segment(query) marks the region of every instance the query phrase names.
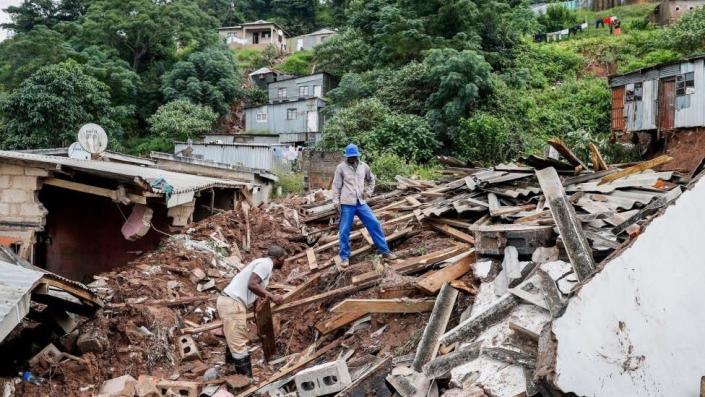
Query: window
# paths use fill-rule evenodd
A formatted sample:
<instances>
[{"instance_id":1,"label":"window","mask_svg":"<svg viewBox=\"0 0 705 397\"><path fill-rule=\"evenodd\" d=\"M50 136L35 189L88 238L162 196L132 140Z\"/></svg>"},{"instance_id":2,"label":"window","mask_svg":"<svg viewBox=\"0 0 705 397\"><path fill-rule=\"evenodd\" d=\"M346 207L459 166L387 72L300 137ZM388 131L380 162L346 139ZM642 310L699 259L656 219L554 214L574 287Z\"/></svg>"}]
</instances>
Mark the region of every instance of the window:
<instances>
[{"instance_id":1,"label":"window","mask_svg":"<svg viewBox=\"0 0 705 397\"><path fill-rule=\"evenodd\" d=\"M297 110L294 108L289 108L291 109L287 109L287 120L296 120L297 118Z\"/></svg>"},{"instance_id":2,"label":"window","mask_svg":"<svg viewBox=\"0 0 705 397\"><path fill-rule=\"evenodd\" d=\"M277 97L281 99L287 98L286 97L287 95L286 88L279 88L277 92Z\"/></svg>"},{"instance_id":3,"label":"window","mask_svg":"<svg viewBox=\"0 0 705 397\"><path fill-rule=\"evenodd\" d=\"M690 95L695 93L694 72L690 72L682 74L676 76L676 95L681 96Z\"/></svg>"},{"instance_id":4,"label":"window","mask_svg":"<svg viewBox=\"0 0 705 397\"><path fill-rule=\"evenodd\" d=\"M300 86L299 89L299 97L305 97L309 96L309 87L307 86Z\"/></svg>"},{"instance_id":5,"label":"window","mask_svg":"<svg viewBox=\"0 0 705 397\"><path fill-rule=\"evenodd\" d=\"M265 112L258 112L256 115L256 121L259 123L267 122L267 113Z\"/></svg>"},{"instance_id":6,"label":"window","mask_svg":"<svg viewBox=\"0 0 705 397\"><path fill-rule=\"evenodd\" d=\"M625 101L630 102L641 101L643 96L643 85L642 81L637 83L627 85L625 91Z\"/></svg>"},{"instance_id":7,"label":"window","mask_svg":"<svg viewBox=\"0 0 705 397\"><path fill-rule=\"evenodd\" d=\"M321 86L319 85L314 85L314 96L317 97L321 98L322 96Z\"/></svg>"}]
</instances>

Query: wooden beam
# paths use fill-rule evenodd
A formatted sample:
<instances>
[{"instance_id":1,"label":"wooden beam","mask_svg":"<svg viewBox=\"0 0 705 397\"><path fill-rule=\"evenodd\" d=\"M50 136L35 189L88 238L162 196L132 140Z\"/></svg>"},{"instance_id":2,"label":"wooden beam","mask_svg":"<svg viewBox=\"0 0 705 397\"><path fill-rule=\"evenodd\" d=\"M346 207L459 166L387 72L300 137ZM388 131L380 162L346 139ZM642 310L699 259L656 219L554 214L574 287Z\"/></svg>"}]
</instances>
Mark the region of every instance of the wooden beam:
<instances>
[{"instance_id":1,"label":"wooden beam","mask_svg":"<svg viewBox=\"0 0 705 397\"><path fill-rule=\"evenodd\" d=\"M475 240L473 236L454 228L449 225L443 224L431 223L432 227L437 230L457 240L470 244L474 244Z\"/></svg>"},{"instance_id":2,"label":"wooden beam","mask_svg":"<svg viewBox=\"0 0 705 397\"><path fill-rule=\"evenodd\" d=\"M535 210L536 208L535 204L525 204L527 205L515 206L502 206L495 210L490 212L490 216L497 217L511 215L519 212L526 211Z\"/></svg>"},{"instance_id":3,"label":"wooden beam","mask_svg":"<svg viewBox=\"0 0 705 397\"><path fill-rule=\"evenodd\" d=\"M256 307L254 316L257 327L258 333L262 343L263 354L266 362L269 362L271 358L276 352L274 329L272 315L272 310L270 301L267 297Z\"/></svg>"},{"instance_id":4,"label":"wooden beam","mask_svg":"<svg viewBox=\"0 0 705 397\"><path fill-rule=\"evenodd\" d=\"M327 320L320 322L316 324L316 328L322 335L326 335L356 320L368 314L364 312L346 312L337 315Z\"/></svg>"},{"instance_id":5,"label":"wooden beam","mask_svg":"<svg viewBox=\"0 0 705 397\"><path fill-rule=\"evenodd\" d=\"M363 236L363 237L367 242L369 245L373 245L374 243L371 236L367 230L366 229L362 229L361 232Z\"/></svg>"},{"instance_id":6,"label":"wooden beam","mask_svg":"<svg viewBox=\"0 0 705 397\"><path fill-rule=\"evenodd\" d=\"M313 249L311 248L307 248L306 250L306 254L310 270L315 270L319 267L318 266L316 258L316 255Z\"/></svg>"},{"instance_id":7,"label":"wooden beam","mask_svg":"<svg viewBox=\"0 0 705 397\"><path fill-rule=\"evenodd\" d=\"M398 273L403 275L418 271L435 264L458 255L470 248L466 245L457 245L432 253L417 257L407 258L401 263L393 265L390 267ZM361 284L381 278L380 274L374 271L370 271L353 277L352 280L353 284Z\"/></svg>"},{"instance_id":8,"label":"wooden beam","mask_svg":"<svg viewBox=\"0 0 705 397\"><path fill-rule=\"evenodd\" d=\"M277 306L273 308L273 312L276 313L323 300L342 295L351 294L363 290L372 286L376 282L372 281L359 285L352 285L340 288L316 295L292 302Z\"/></svg>"},{"instance_id":9,"label":"wooden beam","mask_svg":"<svg viewBox=\"0 0 705 397\"><path fill-rule=\"evenodd\" d=\"M426 293L431 295L436 293L441 289L443 285L451 281L458 279L471 270L476 260L476 254L474 250L464 257L452 264L434 272L433 272L416 283L417 287Z\"/></svg>"},{"instance_id":10,"label":"wooden beam","mask_svg":"<svg viewBox=\"0 0 705 397\"><path fill-rule=\"evenodd\" d=\"M56 178L47 178L42 180L43 184L49 185L61 188L98 196L105 197L117 202L120 197L118 191L75 182ZM130 193L126 193L126 196L131 202L146 205L146 197Z\"/></svg>"},{"instance_id":11,"label":"wooden beam","mask_svg":"<svg viewBox=\"0 0 705 397\"><path fill-rule=\"evenodd\" d=\"M431 221L435 223L437 223L449 225L458 228L465 229L469 228L472 224L468 222L465 222L458 220L446 218L432 218Z\"/></svg>"},{"instance_id":12,"label":"wooden beam","mask_svg":"<svg viewBox=\"0 0 705 397\"><path fill-rule=\"evenodd\" d=\"M284 303L291 301L299 296L309 288L319 283L321 276L320 272L313 275L308 280L297 286L292 290L283 295ZM277 305L273 305L273 307L277 308Z\"/></svg>"},{"instance_id":13,"label":"wooden beam","mask_svg":"<svg viewBox=\"0 0 705 397\"><path fill-rule=\"evenodd\" d=\"M569 149L561 139L557 138L552 139L548 140L549 145L556 149L569 163L575 167L581 166L583 170L588 170L588 167Z\"/></svg>"},{"instance_id":14,"label":"wooden beam","mask_svg":"<svg viewBox=\"0 0 705 397\"><path fill-rule=\"evenodd\" d=\"M349 312L380 313L415 313L432 311L435 301L431 300L413 299L346 299L329 310L336 313Z\"/></svg>"},{"instance_id":15,"label":"wooden beam","mask_svg":"<svg viewBox=\"0 0 705 397\"><path fill-rule=\"evenodd\" d=\"M673 158L667 155L661 155L651 160L643 162L614 173L608 175L602 178L598 184L599 185L605 184L627 176L647 170L667 163L673 160Z\"/></svg>"},{"instance_id":16,"label":"wooden beam","mask_svg":"<svg viewBox=\"0 0 705 397\"><path fill-rule=\"evenodd\" d=\"M608 170L608 167L597 147L597 146L592 143L591 142L588 146L591 153L591 158L594 171L603 171Z\"/></svg>"},{"instance_id":17,"label":"wooden beam","mask_svg":"<svg viewBox=\"0 0 705 397\"><path fill-rule=\"evenodd\" d=\"M595 266L592 254L592 250L583 233L581 225L577 218L572 204L568 201L557 173L554 168L546 168L536 172L537 177L540 185L548 204L554 220L560 232L562 240L571 263L579 280L582 281L589 277L595 270Z\"/></svg>"}]
</instances>

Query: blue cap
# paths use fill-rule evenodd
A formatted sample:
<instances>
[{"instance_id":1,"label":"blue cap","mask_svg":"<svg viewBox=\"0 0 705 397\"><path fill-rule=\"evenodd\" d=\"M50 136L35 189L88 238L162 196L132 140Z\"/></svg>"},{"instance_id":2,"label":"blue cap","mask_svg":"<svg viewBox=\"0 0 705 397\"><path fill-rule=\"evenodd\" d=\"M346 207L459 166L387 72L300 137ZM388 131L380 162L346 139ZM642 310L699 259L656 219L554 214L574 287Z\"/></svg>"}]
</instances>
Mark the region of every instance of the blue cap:
<instances>
[{"instance_id":1,"label":"blue cap","mask_svg":"<svg viewBox=\"0 0 705 397\"><path fill-rule=\"evenodd\" d=\"M345 147L344 154L345 158L352 157L359 157L360 153L357 146L356 145L351 143Z\"/></svg>"}]
</instances>

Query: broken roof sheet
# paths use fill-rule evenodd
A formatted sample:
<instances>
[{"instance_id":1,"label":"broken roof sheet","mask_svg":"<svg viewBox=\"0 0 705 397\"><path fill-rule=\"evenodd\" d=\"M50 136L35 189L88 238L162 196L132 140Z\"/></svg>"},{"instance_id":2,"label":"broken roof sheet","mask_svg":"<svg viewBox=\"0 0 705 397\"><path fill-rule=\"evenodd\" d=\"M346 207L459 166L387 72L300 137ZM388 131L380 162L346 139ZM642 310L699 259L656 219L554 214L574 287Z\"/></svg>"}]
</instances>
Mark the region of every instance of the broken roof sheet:
<instances>
[{"instance_id":1,"label":"broken roof sheet","mask_svg":"<svg viewBox=\"0 0 705 397\"><path fill-rule=\"evenodd\" d=\"M44 275L44 273L14 265L0 260L0 341L4 339L22 320L28 313L30 308L30 296L32 291Z\"/></svg>"},{"instance_id":2,"label":"broken roof sheet","mask_svg":"<svg viewBox=\"0 0 705 397\"><path fill-rule=\"evenodd\" d=\"M62 157L12 151L0 151L0 159L11 160L72 168L87 173L131 182L137 177L149 182L162 178L173 187L173 195L177 196L181 194L194 192L214 187L231 188L238 188L249 185L242 182L199 176L146 167L130 164L92 160L81 160ZM164 192L156 187L154 191L158 193Z\"/></svg>"}]
</instances>

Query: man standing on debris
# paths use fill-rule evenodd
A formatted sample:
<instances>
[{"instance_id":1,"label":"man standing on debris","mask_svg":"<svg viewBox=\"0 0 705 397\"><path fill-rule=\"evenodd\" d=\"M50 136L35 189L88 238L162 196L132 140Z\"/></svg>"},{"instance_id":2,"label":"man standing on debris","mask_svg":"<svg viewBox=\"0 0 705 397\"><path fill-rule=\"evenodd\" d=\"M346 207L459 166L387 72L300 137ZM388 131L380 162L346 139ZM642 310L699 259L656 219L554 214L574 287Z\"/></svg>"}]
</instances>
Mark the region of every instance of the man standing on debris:
<instances>
[{"instance_id":1,"label":"man standing on debris","mask_svg":"<svg viewBox=\"0 0 705 397\"><path fill-rule=\"evenodd\" d=\"M223 328L228 348L234 360L235 372L252 378L251 359L248 352L247 345L248 339L247 312L253 305L257 297L268 298L275 304L280 304L284 301L282 296L273 294L266 289L270 279L273 269L281 269L286 253L283 248L274 245L269 247L266 257L255 259L236 275L217 299L217 311L223 323Z\"/></svg>"},{"instance_id":2,"label":"man standing on debris","mask_svg":"<svg viewBox=\"0 0 705 397\"><path fill-rule=\"evenodd\" d=\"M360 153L356 144L349 144L345 149L344 154L346 161L340 163L336 168L333 183L333 200L340 214L339 229L339 255L343 266L347 266L350 255L350 233L355 214L359 218L369 233L378 251L387 259L397 259L395 255L389 250L381 225L365 201L372 196L375 184L375 178L367 164L359 160Z\"/></svg>"}]
</instances>

